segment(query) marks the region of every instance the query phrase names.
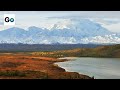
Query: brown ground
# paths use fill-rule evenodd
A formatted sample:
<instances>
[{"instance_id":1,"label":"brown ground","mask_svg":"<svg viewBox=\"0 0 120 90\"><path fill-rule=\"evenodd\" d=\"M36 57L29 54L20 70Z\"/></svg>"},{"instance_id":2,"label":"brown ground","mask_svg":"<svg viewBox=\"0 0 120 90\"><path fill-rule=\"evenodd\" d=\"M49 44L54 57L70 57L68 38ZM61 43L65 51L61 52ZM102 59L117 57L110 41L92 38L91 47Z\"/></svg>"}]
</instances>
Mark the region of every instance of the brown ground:
<instances>
[{"instance_id":1,"label":"brown ground","mask_svg":"<svg viewBox=\"0 0 120 90\"><path fill-rule=\"evenodd\" d=\"M0 79L89 79L91 78L85 75L82 75L75 72L67 72L63 69L54 64L55 62L64 61L66 60L59 60L55 58L42 57L33 55L31 55L23 53L15 53L17 54L9 53L1 53L0 56Z\"/></svg>"}]
</instances>

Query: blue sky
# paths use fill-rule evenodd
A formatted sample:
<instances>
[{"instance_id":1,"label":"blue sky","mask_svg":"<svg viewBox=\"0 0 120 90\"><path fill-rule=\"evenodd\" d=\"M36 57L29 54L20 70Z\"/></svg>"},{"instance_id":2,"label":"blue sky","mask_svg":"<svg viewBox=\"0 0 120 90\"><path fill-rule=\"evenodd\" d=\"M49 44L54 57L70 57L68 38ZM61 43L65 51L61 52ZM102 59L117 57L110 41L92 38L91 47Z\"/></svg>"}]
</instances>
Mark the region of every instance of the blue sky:
<instances>
[{"instance_id":1,"label":"blue sky","mask_svg":"<svg viewBox=\"0 0 120 90\"><path fill-rule=\"evenodd\" d=\"M63 22L68 19L72 17L85 18L87 18L101 24L104 27L113 32L120 32L120 11L0 11L0 30L3 30L11 27L13 26L4 26L3 23L3 15L6 14L15 14L16 16L16 25L14 26L26 29L31 26L44 27L51 28L54 24L59 22Z\"/></svg>"}]
</instances>

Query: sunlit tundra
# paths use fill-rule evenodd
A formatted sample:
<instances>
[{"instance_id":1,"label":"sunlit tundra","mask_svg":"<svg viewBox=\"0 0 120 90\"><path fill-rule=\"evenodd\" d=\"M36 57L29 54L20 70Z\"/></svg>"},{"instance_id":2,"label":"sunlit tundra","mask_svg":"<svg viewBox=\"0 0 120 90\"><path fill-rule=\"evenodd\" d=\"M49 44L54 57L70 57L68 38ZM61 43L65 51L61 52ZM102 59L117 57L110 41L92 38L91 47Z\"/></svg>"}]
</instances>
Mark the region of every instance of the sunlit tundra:
<instances>
[{"instance_id":1,"label":"sunlit tundra","mask_svg":"<svg viewBox=\"0 0 120 90\"><path fill-rule=\"evenodd\" d=\"M0 78L2 79L6 78L7 79L60 79L94 79L92 78L101 79L109 79L115 78L119 79L120 77L119 67L120 55L120 12L118 11L61 11L7 11L0 11ZM15 25L5 25L3 17L6 14L15 14Z\"/></svg>"}]
</instances>

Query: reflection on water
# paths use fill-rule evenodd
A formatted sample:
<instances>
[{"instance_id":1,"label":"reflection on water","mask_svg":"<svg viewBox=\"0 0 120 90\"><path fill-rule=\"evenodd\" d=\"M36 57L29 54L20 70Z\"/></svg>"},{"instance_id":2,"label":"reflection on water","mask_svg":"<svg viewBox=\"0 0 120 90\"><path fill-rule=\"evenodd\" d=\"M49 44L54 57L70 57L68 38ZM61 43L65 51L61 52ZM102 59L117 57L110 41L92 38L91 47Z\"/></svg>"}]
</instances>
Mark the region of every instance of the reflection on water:
<instances>
[{"instance_id":1,"label":"reflection on water","mask_svg":"<svg viewBox=\"0 0 120 90\"><path fill-rule=\"evenodd\" d=\"M57 63L57 64L65 69L67 70L65 71L69 71L78 72L82 74L88 75L92 77L93 76L98 79L120 79L120 58L90 58L86 57L82 58L78 58L72 57L73 58L67 57L69 58L65 57L65 59L72 59L72 60L64 62L61 62ZM63 57L62 59L64 59Z\"/></svg>"}]
</instances>

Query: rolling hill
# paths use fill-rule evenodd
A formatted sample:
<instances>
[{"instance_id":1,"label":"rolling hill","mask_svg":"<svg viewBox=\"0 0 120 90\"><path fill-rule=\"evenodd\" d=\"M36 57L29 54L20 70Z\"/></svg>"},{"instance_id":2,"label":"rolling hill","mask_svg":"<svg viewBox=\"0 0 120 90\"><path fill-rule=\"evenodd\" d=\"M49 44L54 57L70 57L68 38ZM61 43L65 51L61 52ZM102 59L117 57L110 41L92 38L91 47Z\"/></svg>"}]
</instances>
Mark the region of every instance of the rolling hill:
<instances>
[{"instance_id":1,"label":"rolling hill","mask_svg":"<svg viewBox=\"0 0 120 90\"><path fill-rule=\"evenodd\" d=\"M94 48L80 48L68 50L64 50L49 52L34 52L31 54L43 56L54 57L105 57L116 58L120 58L120 44L116 45L112 45L106 46L101 46Z\"/></svg>"}]
</instances>

